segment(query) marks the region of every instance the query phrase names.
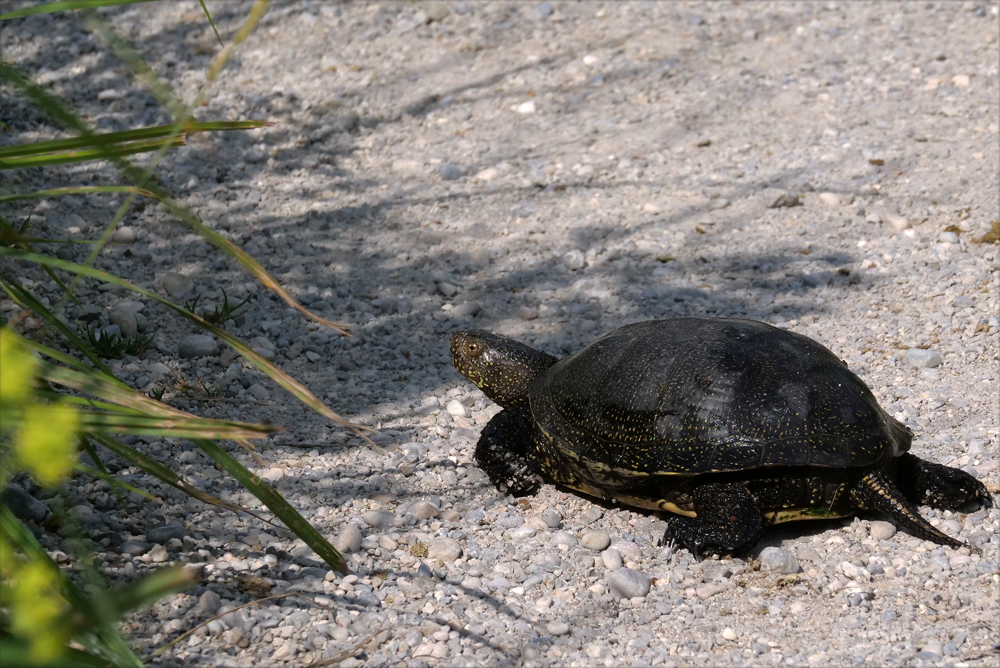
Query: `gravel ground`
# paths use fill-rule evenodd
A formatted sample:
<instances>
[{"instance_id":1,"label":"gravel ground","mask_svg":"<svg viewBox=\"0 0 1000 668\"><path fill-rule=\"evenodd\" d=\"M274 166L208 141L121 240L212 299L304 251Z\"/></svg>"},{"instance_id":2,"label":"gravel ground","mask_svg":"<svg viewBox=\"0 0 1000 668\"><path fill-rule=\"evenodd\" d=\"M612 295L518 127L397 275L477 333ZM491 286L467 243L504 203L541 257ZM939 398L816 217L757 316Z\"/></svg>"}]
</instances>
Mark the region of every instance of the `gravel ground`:
<instances>
[{"instance_id":1,"label":"gravel ground","mask_svg":"<svg viewBox=\"0 0 1000 668\"><path fill-rule=\"evenodd\" d=\"M140 647L156 647L214 615L266 595L299 593L249 606L204 626L158 661L167 666L303 665L344 656L340 666L585 665L988 666L1000 660L1000 510L922 511L934 524L979 548L951 550L913 538L876 517L785 525L771 530L749 558L697 561L657 546L666 523L657 515L601 505L550 486L521 501L499 496L471 459L478 432L497 409L449 365L449 333L472 326L496 330L561 356L628 322L666 316L738 316L758 319L814 337L849 362L890 412L913 428L915 454L972 472L998 493L998 282L996 241L979 242L998 221L998 6L994 3L300 3L276 4L197 114L203 119L264 118L277 124L257 132L196 136L165 160L162 177L217 230L260 259L282 284L320 314L354 325L347 339L304 320L152 204L138 203L98 263L180 300L200 294L200 306L256 293L245 313L227 324L354 421L377 429L378 452L305 409L288 394L153 302L135 301L114 286L84 286L87 306L66 308L67 319L153 333L154 349L113 365L124 381L145 391L167 386L167 402L203 415L279 422L289 429L263 446L264 468L234 450L346 552L354 575L331 573L287 531L200 505L111 460L120 475L163 496L166 506L135 502L126 516L105 483L81 478L70 497L114 583L171 560L202 564L203 583L129 618L125 629ZM73 14L10 21L0 27L3 54L108 130L168 120ZM114 9L114 23L186 100L194 96L217 44L195 2ZM32 203L37 236L97 235L119 202L89 195ZM191 483L251 508L260 507L188 443L133 439L134 445L175 466ZM0 175L0 188L16 191L58 183L113 183L112 171L88 167ZM6 143L59 136L54 128L5 92L0 101ZM249 5L209 3L222 32L231 36ZM25 284L55 302L56 289L44 275L19 269ZM222 393L214 401L174 390L184 384ZM30 209L7 207L7 219L22 221ZM59 558L60 536L45 535L46 544Z\"/></svg>"}]
</instances>

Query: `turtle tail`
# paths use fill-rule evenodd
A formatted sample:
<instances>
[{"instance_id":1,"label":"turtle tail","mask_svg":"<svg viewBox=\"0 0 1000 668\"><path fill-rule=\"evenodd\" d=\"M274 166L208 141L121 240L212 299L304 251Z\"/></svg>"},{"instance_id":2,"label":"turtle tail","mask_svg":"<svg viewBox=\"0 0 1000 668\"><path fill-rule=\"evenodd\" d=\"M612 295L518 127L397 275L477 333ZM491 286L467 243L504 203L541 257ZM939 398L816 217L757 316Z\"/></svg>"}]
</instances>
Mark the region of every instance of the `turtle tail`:
<instances>
[{"instance_id":1,"label":"turtle tail","mask_svg":"<svg viewBox=\"0 0 1000 668\"><path fill-rule=\"evenodd\" d=\"M964 543L938 530L919 514L915 506L908 501L881 469L877 469L870 472L857 482L851 492L852 499L860 508L880 512L890 517L909 533L917 537L954 548L964 547Z\"/></svg>"}]
</instances>

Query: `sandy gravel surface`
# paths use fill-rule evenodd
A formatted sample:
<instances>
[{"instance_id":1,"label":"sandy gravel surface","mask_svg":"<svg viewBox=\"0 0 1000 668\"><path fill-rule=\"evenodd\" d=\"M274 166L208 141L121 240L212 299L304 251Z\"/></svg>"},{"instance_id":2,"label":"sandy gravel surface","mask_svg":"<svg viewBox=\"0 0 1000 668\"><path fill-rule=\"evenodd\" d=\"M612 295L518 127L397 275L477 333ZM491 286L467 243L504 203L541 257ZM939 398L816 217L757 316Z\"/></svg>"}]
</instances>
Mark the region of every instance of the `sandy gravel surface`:
<instances>
[{"instance_id":1,"label":"sandy gravel surface","mask_svg":"<svg viewBox=\"0 0 1000 668\"><path fill-rule=\"evenodd\" d=\"M228 614L176 645L161 665L305 665L346 655L340 666L603 665L989 666L1000 660L1000 510L921 511L939 527L976 547L950 550L913 538L876 516L775 527L748 559L696 560L660 547L664 518L587 500L551 486L521 501L499 496L472 461L479 430L498 409L450 367L449 333L472 326L498 331L560 356L629 321L684 315L751 317L814 337L849 362L890 412L913 428L915 454L972 472L998 493L998 290L996 230L998 212L998 6L987 2L823 3L300 3L277 3L223 76L198 118L275 120L267 130L195 138L167 158L160 175L209 224L261 260L283 285L320 314L353 325L352 339L318 328L273 297L153 204L135 207L98 264L179 299L258 296L226 329L252 341L349 419L377 429L378 452L314 414L214 343L198 351L191 327L152 302L129 306L139 329L155 334L149 353L114 364L122 379L145 391L167 386L166 401L199 414L279 422L289 429L261 447L264 468L234 450L347 553L354 575L331 573L285 531L192 502L111 460L113 468L170 501L123 517L105 483L81 480L72 498L114 583L173 559L203 564L203 583L132 617L125 626L140 646L154 648L216 614L263 594L300 593ZM109 131L169 120L75 16L58 14L0 25L3 54ZM112 10L115 24L182 97L192 98L218 45L193 1ZM95 238L119 202L89 195L4 211L14 221L33 211L39 236ZM134 445L173 465L194 484L250 508L260 507L187 443L135 440ZM3 143L58 136L56 129L0 88ZM112 171L89 167L0 175L4 192L61 183L114 183ZM96 283L82 289L94 308L67 307L67 320L130 326L111 310L129 295ZM232 36L248 4L209 3L221 31ZM58 292L44 275L23 271L25 285L56 302ZM180 378L221 398L176 392Z\"/></svg>"}]
</instances>

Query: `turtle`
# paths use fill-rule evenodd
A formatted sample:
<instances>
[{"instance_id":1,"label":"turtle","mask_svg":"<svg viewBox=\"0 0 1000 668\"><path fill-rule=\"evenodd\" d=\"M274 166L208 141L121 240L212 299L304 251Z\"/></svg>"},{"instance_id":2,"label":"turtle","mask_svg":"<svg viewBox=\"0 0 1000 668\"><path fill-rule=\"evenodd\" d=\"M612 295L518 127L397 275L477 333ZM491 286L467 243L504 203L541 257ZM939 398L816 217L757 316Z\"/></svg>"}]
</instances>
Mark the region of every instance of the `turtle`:
<instances>
[{"instance_id":1,"label":"turtle","mask_svg":"<svg viewBox=\"0 0 1000 668\"><path fill-rule=\"evenodd\" d=\"M954 548L965 544L939 530L918 513L918 504L956 511L974 503L993 505L985 485L965 471L922 459L910 453L912 431L882 409L866 384L833 352L809 337L757 321L734 318L677 317L638 322L618 328L563 360L504 336L481 330L462 330L452 335L450 350L455 368L502 408L482 430L474 453L477 463L501 492L519 496L534 494L545 481L607 501L642 509L671 512L663 540L698 555L744 555L758 542L765 526L801 519L849 517L865 510L886 515L914 536Z\"/></svg>"}]
</instances>

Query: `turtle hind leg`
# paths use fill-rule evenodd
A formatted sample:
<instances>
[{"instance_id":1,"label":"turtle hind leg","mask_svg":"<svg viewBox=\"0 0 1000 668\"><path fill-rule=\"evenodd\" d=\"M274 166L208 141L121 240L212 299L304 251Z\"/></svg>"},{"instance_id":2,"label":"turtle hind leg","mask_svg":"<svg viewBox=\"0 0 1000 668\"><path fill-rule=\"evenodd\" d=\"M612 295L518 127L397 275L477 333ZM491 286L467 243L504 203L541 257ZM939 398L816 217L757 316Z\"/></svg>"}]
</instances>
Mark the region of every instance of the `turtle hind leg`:
<instances>
[{"instance_id":1,"label":"turtle hind leg","mask_svg":"<svg viewBox=\"0 0 1000 668\"><path fill-rule=\"evenodd\" d=\"M493 417L482 431L475 452L475 459L497 489L515 496L525 496L535 493L543 482L527 457L533 441L533 420L530 410L527 406L513 406L504 409Z\"/></svg>"},{"instance_id":2,"label":"turtle hind leg","mask_svg":"<svg viewBox=\"0 0 1000 668\"><path fill-rule=\"evenodd\" d=\"M697 486L692 493L696 517L677 516L670 519L663 541L676 543L686 548L697 557L709 554L741 554L750 550L759 540L762 530L761 515L755 500L742 482L712 483Z\"/></svg>"},{"instance_id":3,"label":"turtle hind leg","mask_svg":"<svg viewBox=\"0 0 1000 668\"><path fill-rule=\"evenodd\" d=\"M969 504L977 502L990 507L993 502L984 484L968 473L959 469L923 460L909 453L905 453L896 460L896 484L903 496L911 503L949 510L958 510Z\"/></svg>"},{"instance_id":4,"label":"turtle hind leg","mask_svg":"<svg viewBox=\"0 0 1000 668\"><path fill-rule=\"evenodd\" d=\"M916 508L892 483L881 468L870 472L857 482L851 491L851 498L860 509L878 511L890 517L909 533L919 538L956 548L963 547L964 543L938 530L919 514Z\"/></svg>"}]
</instances>

